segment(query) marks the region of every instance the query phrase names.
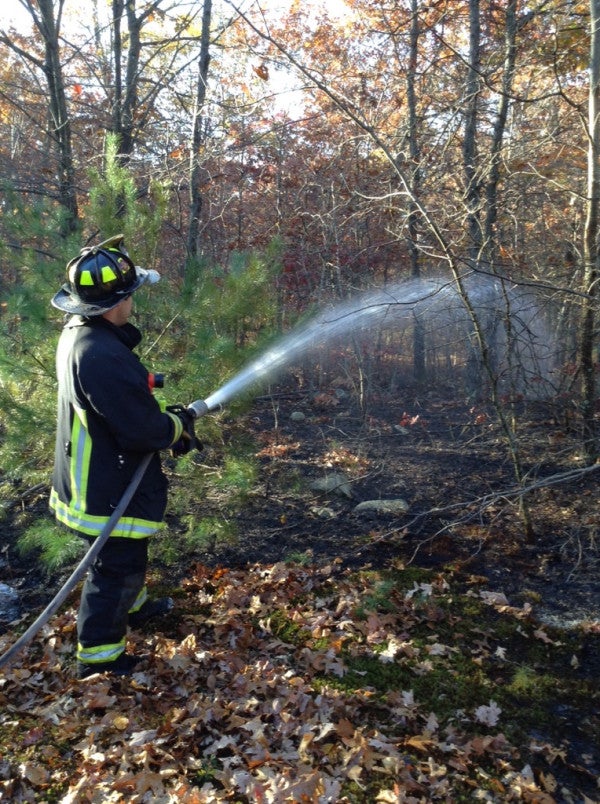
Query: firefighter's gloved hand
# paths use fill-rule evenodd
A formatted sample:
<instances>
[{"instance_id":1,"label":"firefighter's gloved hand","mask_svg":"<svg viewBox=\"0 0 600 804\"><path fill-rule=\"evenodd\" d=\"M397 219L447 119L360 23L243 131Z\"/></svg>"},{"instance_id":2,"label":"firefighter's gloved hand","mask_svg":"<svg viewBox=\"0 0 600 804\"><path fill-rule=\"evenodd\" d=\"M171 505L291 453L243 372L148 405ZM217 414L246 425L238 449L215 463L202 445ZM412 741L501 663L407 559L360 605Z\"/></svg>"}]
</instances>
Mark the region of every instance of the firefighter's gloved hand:
<instances>
[{"instance_id":1,"label":"firefighter's gloved hand","mask_svg":"<svg viewBox=\"0 0 600 804\"><path fill-rule=\"evenodd\" d=\"M171 454L175 457L179 457L188 453L193 449L201 451L203 447L196 437L194 427L194 416L182 405L167 406L168 411L178 416L183 426L183 432L181 436L170 448Z\"/></svg>"}]
</instances>

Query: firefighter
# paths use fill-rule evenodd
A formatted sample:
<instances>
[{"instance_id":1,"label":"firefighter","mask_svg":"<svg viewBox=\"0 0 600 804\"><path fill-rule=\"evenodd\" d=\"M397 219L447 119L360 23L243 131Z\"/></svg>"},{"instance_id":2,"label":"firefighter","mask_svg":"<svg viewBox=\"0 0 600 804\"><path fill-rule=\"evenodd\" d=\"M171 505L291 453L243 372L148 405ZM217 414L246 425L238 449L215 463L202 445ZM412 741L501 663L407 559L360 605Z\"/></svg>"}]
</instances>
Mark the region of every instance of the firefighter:
<instances>
[{"instance_id":1,"label":"firefighter","mask_svg":"<svg viewBox=\"0 0 600 804\"><path fill-rule=\"evenodd\" d=\"M59 340L56 357L58 385L57 430L50 505L57 520L91 543L101 533L145 454L154 454L129 505L88 572L84 582L77 619L77 678L107 671L117 675L130 675L140 658L125 651L127 627L140 625L151 617L166 613L173 605L171 598L148 599L145 579L148 555L148 537L161 527L167 501L167 480L163 472L158 451L167 448L177 455L186 453L194 444L192 417L180 406L163 410L153 395L149 373L134 352L143 336L129 320L132 308L132 294L144 284L152 284L160 279L158 272L136 267L124 247L122 234L86 249L67 264L67 281L51 301L53 306L69 314Z\"/></svg>"}]
</instances>

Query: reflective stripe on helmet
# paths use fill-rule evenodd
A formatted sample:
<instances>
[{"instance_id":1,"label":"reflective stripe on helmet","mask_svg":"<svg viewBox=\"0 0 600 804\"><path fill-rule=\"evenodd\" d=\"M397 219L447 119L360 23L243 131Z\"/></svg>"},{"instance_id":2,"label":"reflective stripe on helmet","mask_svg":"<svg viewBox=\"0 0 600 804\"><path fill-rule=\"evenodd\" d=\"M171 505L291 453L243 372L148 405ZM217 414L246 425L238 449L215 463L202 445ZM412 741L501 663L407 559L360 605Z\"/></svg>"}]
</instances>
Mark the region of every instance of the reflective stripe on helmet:
<instances>
[{"instance_id":1,"label":"reflective stripe on helmet","mask_svg":"<svg viewBox=\"0 0 600 804\"><path fill-rule=\"evenodd\" d=\"M79 281L79 285L84 286L94 286L94 280L92 275L89 270L83 270L80 274Z\"/></svg>"},{"instance_id":2,"label":"reflective stripe on helmet","mask_svg":"<svg viewBox=\"0 0 600 804\"><path fill-rule=\"evenodd\" d=\"M101 278L103 283L109 283L118 279L117 275L113 269L107 266L103 266L101 270Z\"/></svg>"}]
</instances>

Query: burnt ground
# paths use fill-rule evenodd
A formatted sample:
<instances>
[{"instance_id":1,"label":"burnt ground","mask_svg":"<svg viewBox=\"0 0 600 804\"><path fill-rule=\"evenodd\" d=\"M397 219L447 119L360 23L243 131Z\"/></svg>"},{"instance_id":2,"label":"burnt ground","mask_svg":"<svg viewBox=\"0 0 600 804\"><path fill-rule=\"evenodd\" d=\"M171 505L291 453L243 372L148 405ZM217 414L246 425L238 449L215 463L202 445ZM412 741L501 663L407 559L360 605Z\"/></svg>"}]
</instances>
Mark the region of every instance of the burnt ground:
<instances>
[{"instance_id":1,"label":"burnt ground","mask_svg":"<svg viewBox=\"0 0 600 804\"><path fill-rule=\"evenodd\" d=\"M262 488L248 500L239 519L240 543L218 548L210 559L219 563L272 562L307 552L316 562L338 558L342 566L382 568L392 559L427 567L449 565L488 578L490 590L503 592L514 606L530 602L541 619L558 624L600 626L600 509L598 502L599 464L586 472L580 459L577 429L551 406L522 406L514 411L523 467L532 490L527 498L533 532L527 536L515 491L515 476L512 459L491 410L432 398L402 402L384 398L364 414L349 402L329 393L315 397L283 396L256 401L243 424L258 441ZM403 498L410 506L405 514L355 513L355 507L363 500ZM350 484L346 494L313 491L309 485L332 474L343 474ZM230 438L235 439L241 425L234 423ZM305 420L293 421L299 412Z\"/></svg>"},{"instance_id":2,"label":"burnt ground","mask_svg":"<svg viewBox=\"0 0 600 804\"><path fill-rule=\"evenodd\" d=\"M234 542L218 538L184 557L176 570L181 578L192 563L231 566L292 559L319 562L337 561L342 568L384 567L392 560L425 567L450 566L468 575L484 577L488 590L504 593L512 606L531 605L539 620L564 627L582 625L587 631L600 631L600 515L597 465L586 471L580 460L577 429L560 411L549 405L524 406L513 409L523 466L531 492L526 496L533 532L527 536L519 509L512 458L491 409L425 395L400 402L387 396L371 403L366 413L338 389L338 393L284 394L257 399L242 416L224 414L223 431L231 445L251 443L251 452L259 458L258 483L249 493L236 517L239 536ZM2 580L17 589L26 608L36 609L46 604L68 574L48 581L32 558L21 558L14 548L21 524L47 512L47 488L15 504L0 525L0 567ZM354 512L361 501L401 498L408 503L407 513ZM217 515L226 502L218 493L197 502L200 516ZM347 483L340 492L312 490L310 485L333 475L343 475ZM219 449L210 446L196 459L199 466L212 470L221 460ZM181 525L168 515L167 524L174 531Z\"/></svg>"}]
</instances>

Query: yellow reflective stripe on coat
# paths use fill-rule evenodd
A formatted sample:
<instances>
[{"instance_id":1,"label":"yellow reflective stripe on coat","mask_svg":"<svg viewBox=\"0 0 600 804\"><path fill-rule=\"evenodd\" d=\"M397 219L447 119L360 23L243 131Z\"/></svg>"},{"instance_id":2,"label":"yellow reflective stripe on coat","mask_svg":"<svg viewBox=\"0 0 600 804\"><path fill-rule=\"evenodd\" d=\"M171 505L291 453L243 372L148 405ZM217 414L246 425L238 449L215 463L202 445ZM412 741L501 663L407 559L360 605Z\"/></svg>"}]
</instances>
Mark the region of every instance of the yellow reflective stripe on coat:
<instances>
[{"instance_id":1,"label":"yellow reflective stripe on coat","mask_svg":"<svg viewBox=\"0 0 600 804\"><path fill-rule=\"evenodd\" d=\"M70 528L91 537L98 537L109 520L111 516L97 516L88 514L61 501L55 489L52 489L49 503L58 521ZM121 517L110 536L128 538L146 538L163 527L164 523L132 517Z\"/></svg>"},{"instance_id":2,"label":"yellow reflective stripe on coat","mask_svg":"<svg viewBox=\"0 0 600 804\"><path fill-rule=\"evenodd\" d=\"M86 508L87 489L89 477L89 468L91 456L92 444L87 427L87 414L85 410L80 408L74 408L75 414L72 425L71 440L70 476L72 501L71 506L74 510L85 512Z\"/></svg>"},{"instance_id":3,"label":"yellow reflective stripe on coat","mask_svg":"<svg viewBox=\"0 0 600 804\"><path fill-rule=\"evenodd\" d=\"M105 645L95 646L87 648L78 643L77 656L78 660L87 664L91 664L114 661L125 651L126 639L124 636L123 639L117 643Z\"/></svg>"}]
</instances>

